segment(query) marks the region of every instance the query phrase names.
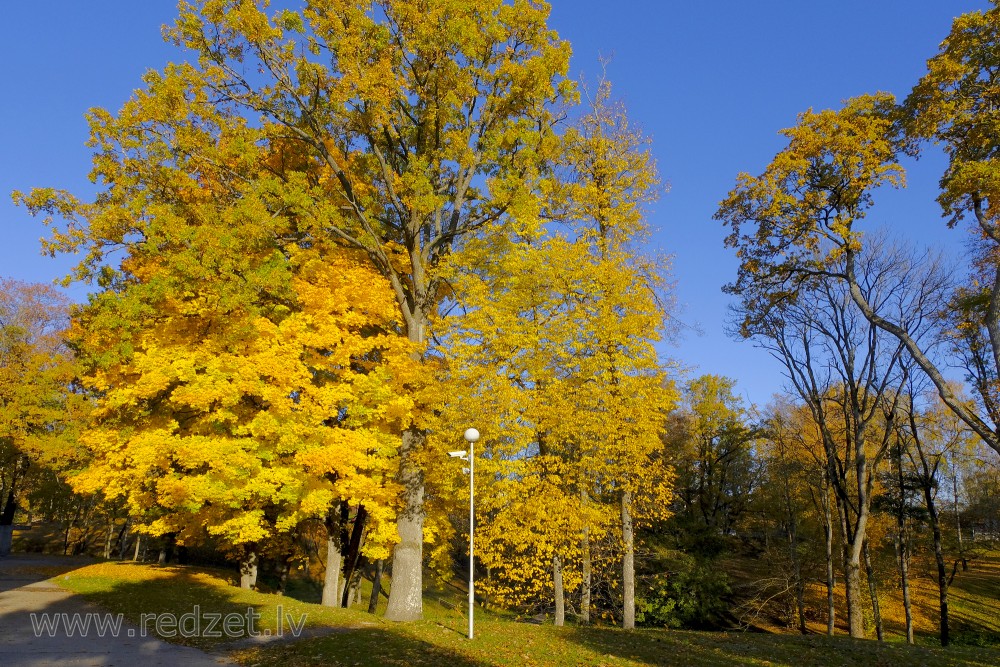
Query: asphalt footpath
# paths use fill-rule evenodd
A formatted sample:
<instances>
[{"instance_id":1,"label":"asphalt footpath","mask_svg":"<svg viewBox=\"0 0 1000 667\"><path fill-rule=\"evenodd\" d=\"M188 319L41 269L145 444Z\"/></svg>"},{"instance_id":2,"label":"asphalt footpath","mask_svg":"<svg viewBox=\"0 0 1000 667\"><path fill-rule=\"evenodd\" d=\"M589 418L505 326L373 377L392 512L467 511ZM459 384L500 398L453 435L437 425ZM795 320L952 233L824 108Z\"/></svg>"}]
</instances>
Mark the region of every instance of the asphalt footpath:
<instances>
[{"instance_id":1,"label":"asphalt footpath","mask_svg":"<svg viewBox=\"0 0 1000 667\"><path fill-rule=\"evenodd\" d=\"M122 621L47 580L54 576L93 561L66 557L14 554L0 558L0 667L147 667L212 667L235 664L225 658L192 648L167 643L155 637L144 636L138 627Z\"/></svg>"}]
</instances>

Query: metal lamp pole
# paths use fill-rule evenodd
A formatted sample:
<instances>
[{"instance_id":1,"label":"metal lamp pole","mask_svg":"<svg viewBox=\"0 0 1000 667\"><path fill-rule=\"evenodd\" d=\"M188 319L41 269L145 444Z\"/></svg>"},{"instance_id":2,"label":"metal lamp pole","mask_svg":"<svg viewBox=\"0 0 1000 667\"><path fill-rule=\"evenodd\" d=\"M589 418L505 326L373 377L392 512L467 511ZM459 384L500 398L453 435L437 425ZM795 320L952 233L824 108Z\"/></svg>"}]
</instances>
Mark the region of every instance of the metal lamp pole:
<instances>
[{"instance_id":1,"label":"metal lamp pole","mask_svg":"<svg viewBox=\"0 0 1000 667\"><path fill-rule=\"evenodd\" d=\"M469 564L469 623L468 638L473 640L474 634L474 445L481 436L476 428L470 428L465 431L464 436L469 445L468 459L469 463L470 495Z\"/></svg>"},{"instance_id":2,"label":"metal lamp pole","mask_svg":"<svg viewBox=\"0 0 1000 667\"><path fill-rule=\"evenodd\" d=\"M470 516L469 541L469 580L468 584L469 596L469 623L468 638L473 640L474 634L474 445L481 436L476 428L469 428L464 433L464 438L469 444L469 451L455 451L449 452L449 456L462 459L469 462L470 496L469 508Z\"/></svg>"}]
</instances>

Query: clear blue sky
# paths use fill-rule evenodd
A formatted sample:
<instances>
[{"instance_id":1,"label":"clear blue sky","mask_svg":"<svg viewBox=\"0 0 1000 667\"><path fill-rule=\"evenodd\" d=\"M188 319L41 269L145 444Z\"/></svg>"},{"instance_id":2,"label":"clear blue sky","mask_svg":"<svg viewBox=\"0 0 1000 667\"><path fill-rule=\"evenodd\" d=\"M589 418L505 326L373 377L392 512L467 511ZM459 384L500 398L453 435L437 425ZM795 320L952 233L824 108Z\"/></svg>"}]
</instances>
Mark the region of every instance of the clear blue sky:
<instances>
[{"instance_id":1,"label":"clear blue sky","mask_svg":"<svg viewBox=\"0 0 1000 667\"><path fill-rule=\"evenodd\" d=\"M864 0L665 2L658 0L553 0L551 26L574 45L574 71L592 77L599 72L599 55L614 56L608 73L631 115L652 137L661 174L671 187L651 216L656 247L674 256L674 273L683 321L704 331L701 335L689 331L666 353L699 372L731 375L751 401L763 404L784 384L777 363L745 343L728 340L723 331L728 299L719 288L734 277L736 262L722 245L723 229L711 216L741 170L758 173L782 146L777 130L792 125L802 109L836 107L844 98L881 89L905 96L959 13L989 7L987 0ZM66 273L70 259L51 260L39 254L40 225L10 203L10 190L52 185L84 196L94 191L86 177L90 161L84 112L93 105L117 109L139 84L142 72L185 57L160 39L160 27L175 15L174 0L103 0L91 3L60 0L42 3L14 2L4 4L5 39L0 42L0 65L5 93L0 110L0 226L0 275L46 283ZM942 161L932 154L910 171L908 191L883 197L871 218L916 241L961 251L961 231L945 229L934 200Z\"/></svg>"}]
</instances>

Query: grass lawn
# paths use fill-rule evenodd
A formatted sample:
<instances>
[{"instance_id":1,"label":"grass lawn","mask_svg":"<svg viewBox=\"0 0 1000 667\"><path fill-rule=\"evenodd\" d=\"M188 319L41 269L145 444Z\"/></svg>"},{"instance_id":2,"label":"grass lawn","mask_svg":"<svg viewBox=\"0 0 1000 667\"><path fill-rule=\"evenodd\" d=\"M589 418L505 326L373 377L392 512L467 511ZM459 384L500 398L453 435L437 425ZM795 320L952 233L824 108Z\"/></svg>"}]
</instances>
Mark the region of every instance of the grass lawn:
<instances>
[{"instance_id":1,"label":"grass lawn","mask_svg":"<svg viewBox=\"0 0 1000 667\"><path fill-rule=\"evenodd\" d=\"M360 610L331 609L270 594L244 591L232 585L232 573L198 568L106 562L88 566L56 576L53 581L138 624L142 614L169 612L179 617L198 607L200 613L245 614L249 607L260 616L256 629L275 631L277 609L297 624L304 613L306 639L258 644L223 638L173 636L168 640L226 653L242 664L273 667L307 665L727 665L902 665L978 665L991 667L1000 664L1000 649L958 645L945 649L928 646L908 647L897 642L853 641L845 637L805 636L753 633L698 632L646 629L628 633L615 628L556 627L522 622L500 614L477 610L475 640L465 639L467 624L461 605L452 605L442 598L460 599L460 594L428 594L423 622L394 625ZM286 640L290 632L287 619L284 628Z\"/></svg>"}]
</instances>

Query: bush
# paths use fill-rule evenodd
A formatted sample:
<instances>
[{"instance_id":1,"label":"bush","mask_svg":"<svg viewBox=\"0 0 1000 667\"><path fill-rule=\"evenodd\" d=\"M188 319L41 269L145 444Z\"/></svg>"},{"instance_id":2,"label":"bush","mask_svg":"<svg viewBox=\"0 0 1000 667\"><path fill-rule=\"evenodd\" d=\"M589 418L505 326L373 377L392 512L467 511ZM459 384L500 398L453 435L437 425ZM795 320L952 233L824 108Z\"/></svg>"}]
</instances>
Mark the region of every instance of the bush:
<instances>
[{"instance_id":1,"label":"bush","mask_svg":"<svg viewBox=\"0 0 1000 667\"><path fill-rule=\"evenodd\" d=\"M693 557L680 553L672 568L664 573L654 575L644 580L642 589L637 596L636 609L636 622L648 626L662 626L674 628L703 628L717 625L721 614L728 608L725 598L730 592L727 575L710 561L696 562Z\"/></svg>"}]
</instances>

